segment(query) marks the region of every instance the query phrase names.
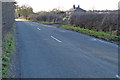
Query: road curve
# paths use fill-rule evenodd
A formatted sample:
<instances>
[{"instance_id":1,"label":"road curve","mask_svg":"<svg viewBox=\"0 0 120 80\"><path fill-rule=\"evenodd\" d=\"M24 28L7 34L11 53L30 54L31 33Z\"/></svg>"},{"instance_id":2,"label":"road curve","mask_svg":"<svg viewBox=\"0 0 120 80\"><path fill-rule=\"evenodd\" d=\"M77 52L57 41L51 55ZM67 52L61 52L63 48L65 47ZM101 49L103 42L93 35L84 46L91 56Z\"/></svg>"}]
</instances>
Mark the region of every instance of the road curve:
<instances>
[{"instance_id":1,"label":"road curve","mask_svg":"<svg viewBox=\"0 0 120 80\"><path fill-rule=\"evenodd\" d=\"M20 70L18 71L20 75L16 77L21 78L115 78L118 73L118 49L117 45L107 42L79 33L71 31L58 28L50 27L52 26L44 25L39 23L26 21L19 21L21 20L15 22L17 22L17 53L19 66Z\"/></svg>"}]
</instances>

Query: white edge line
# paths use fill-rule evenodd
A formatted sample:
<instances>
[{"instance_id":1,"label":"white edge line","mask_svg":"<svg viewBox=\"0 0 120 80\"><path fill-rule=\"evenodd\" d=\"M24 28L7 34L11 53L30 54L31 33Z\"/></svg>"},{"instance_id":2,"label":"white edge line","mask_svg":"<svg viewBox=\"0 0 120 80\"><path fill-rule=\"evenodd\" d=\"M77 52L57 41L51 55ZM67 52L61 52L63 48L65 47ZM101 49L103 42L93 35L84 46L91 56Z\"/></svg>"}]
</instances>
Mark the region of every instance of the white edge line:
<instances>
[{"instance_id":1,"label":"white edge line","mask_svg":"<svg viewBox=\"0 0 120 80\"><path fill-rule=\"evenodd\" d=\"M102 40L94 38L91 39L94 41L98 41L105 44L112 45L110 46L117 47L118 49L118 45L113 43L112 43Z\"/></svg>"},{"instance_id":2,"label":"white edge line","mask_svg":"<svg viewBox=\"0 0 120 80\"><path fill-rule=\"evenodd\" d=\"M65 31L60 31L63 32L67 32Z\"/></svg>"},{"instance_id":3,"label":"white edge line","mask_svg":"<svg viewBox=\"0 0 120 80\"><path fill-rule=\"evenodd\" d=\"M50 37L59 42L63 42L61 41L56 38L52 36Z\"/></svg>"}]
</instances>

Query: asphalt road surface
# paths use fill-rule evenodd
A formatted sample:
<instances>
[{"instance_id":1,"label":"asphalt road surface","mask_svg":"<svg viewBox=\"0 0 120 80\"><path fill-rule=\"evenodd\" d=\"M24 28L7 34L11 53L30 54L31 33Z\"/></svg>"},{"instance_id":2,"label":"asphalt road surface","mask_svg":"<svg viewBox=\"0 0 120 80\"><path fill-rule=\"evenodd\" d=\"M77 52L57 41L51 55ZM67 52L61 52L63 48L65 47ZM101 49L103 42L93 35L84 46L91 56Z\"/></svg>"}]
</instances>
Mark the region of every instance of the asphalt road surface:
<instances>
[{"instance_id":1,"label":"asphalt road surface","mask_svg":"<svg viewBox=\"0 0 120 80\"><path fill-rule=\"evenodd\" d=\"M114 78L117 76L118 72L118 49L117 45L107 42L98 39L79 33L71 31L53 27L34 22L25 21L19 20L17 20L17 53L19 66L19 72L18 70L19 76L16 77L23 78Z\"/></svg>"}]
</instances>

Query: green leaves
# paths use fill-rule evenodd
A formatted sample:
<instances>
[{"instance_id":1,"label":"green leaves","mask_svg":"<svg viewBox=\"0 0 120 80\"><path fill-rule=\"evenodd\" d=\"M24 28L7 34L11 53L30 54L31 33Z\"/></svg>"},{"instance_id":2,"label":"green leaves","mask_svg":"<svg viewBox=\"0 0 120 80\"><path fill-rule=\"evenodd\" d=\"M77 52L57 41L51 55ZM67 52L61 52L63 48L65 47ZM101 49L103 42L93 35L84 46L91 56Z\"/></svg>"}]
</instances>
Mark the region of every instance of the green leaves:
<instances>
[{"instance_id":1,"label":"green leaves","mask_svg":"<svg viewBox=\"0 0 120 80\"><path fill-rule=\"evenodd\" d=\"M7 33L3 39L3 43L2 47L3 45L3 50L2 63L2 76L3 78L7 78L9 74L9 69L10 63L11 57L10 59L11 55L13 55L15 52L15 41L14 43L15 39L14 40L15 35L14 32L16 31L12 30L11 31Z\"/></svg>"},{"instance_id":2,"label":"green leaves","mask_svg":"<svg viewBox=\"0 0 120 80\"><path fill-rule=\"evenodd\" d=\"M10 61L10 58L7 56L3 56L2 59L2 61Z\"/></svg>"},{"instance_id":3,"label":"green leaves","mask_svg":"<svg viewBox=\"0 0 120 80\"><path fill-rule=\"evenodd\" d=\"M32 7L25 5L24 5L20 7L17 7L17 9L16 13L19 14L24 17L27 17L31 14L33 14L33 11Z\"/></svg>"}]
</instances>

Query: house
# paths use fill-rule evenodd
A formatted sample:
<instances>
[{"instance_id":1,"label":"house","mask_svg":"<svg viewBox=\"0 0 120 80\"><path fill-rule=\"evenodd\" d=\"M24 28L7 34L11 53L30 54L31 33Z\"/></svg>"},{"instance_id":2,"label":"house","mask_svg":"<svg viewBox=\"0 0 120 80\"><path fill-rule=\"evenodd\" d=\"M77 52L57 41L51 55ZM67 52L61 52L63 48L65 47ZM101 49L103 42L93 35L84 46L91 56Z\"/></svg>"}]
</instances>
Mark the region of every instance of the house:
<instances>
[{"instance_id":1,"label":"house","mask_svg":"<svg viewBox=\"0 0 120 80\"><path fill-rule=\"evenodd\" d=\"M79 7L81 6L79 5L76 7L74 4L73 7L74 8L72 8L67 11L66 12L66 17L62 20L64 21L68 21L72 13L79 12L83 13L87 11Z\"/></svg>"},{"instance_id":2,"label":"house","mask_svg":"<svg viewBox=\"0 0 120 80\"><path fill-rule=\"evenodd\" d=\"M85 10L81 8L80 8L79 4L77 8L74 4L73 7L74 8L72 8L67 11L66 12L67 15L69 15L75 12L86 12L86 10Z\"/></svg>"}]
</instances>

